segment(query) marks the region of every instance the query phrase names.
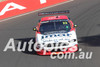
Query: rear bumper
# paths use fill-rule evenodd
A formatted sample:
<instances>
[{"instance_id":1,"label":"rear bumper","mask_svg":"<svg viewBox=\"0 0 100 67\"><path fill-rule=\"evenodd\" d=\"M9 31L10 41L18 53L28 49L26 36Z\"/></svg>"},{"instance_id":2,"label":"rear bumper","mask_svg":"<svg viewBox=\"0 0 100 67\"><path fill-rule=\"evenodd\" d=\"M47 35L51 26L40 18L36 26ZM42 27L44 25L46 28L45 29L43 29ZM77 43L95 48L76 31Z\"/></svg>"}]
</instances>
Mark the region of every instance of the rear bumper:
<instances>
[{"instance_id":1,"label":"rear bumper","mask_svg":"<svg viewBox=\"0 0 100 67\"><path fill-rule=\"evenodd\" d=\"M78 51L78 45L76 43L76 45L69 48L68 49L67 51L63 51L55 52L57 55L59 52L63 52L64 54L67 53L72 53ZM50 51L48 51L44 54L44 50L42 50L36 53L40 55L51 55L52 52Z\"/></svg>"}]
</instances>

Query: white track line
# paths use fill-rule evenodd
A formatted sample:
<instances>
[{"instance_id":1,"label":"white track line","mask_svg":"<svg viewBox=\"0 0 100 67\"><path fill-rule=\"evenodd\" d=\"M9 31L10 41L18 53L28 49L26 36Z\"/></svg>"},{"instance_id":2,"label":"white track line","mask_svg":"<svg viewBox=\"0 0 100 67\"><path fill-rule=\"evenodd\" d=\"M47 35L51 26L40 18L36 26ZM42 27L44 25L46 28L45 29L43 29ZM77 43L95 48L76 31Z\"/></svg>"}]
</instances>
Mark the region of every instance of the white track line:
<instances>
[{"instance_id":1,"label":"white track line","mask_svg":"<svg viewBox=\"0 0 100 67\"><path fill-rule=\"evenodd\" d=\"M67 3L72 2L70 1L75 1L73 0L69 0L65 2L64 2L51 6L43 8L33 11L19 15L15 16L5 19L0 20L0 22L6 21L12 19L23 16L28 14L33 13L37 11L43 10L49 8L53 7Z\"/></svg>"}]
</instances>

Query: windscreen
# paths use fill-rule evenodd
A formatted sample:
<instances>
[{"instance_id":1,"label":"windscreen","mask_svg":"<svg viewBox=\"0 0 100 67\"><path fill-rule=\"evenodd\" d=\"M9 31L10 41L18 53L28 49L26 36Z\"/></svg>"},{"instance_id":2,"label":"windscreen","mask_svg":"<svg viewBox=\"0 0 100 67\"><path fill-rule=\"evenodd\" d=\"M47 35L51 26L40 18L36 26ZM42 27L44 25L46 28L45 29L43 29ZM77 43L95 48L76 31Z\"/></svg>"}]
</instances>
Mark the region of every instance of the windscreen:
<instances>
[{"instance_id":1,"label":"windscreen","mask_svg":"<svg viewBox=\"0 0 100 67\"><path fill-rule=\"evenodd\" d=\"M66 31L66 32L70 31L71 28L69 23L68 20L52 20L50 21L44 21L42 24L41 22L40 29L41 34L42 33L47 32L60 31Z\"/></svg>"}]
</instances>

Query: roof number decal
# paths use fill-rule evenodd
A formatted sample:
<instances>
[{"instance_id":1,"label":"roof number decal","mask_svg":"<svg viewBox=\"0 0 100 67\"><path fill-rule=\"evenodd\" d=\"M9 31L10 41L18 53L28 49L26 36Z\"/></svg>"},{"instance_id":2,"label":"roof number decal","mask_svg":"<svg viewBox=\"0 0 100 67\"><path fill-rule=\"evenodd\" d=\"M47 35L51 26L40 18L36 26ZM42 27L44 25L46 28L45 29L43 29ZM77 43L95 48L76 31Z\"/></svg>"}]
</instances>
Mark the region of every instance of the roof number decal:
<instances>
[{"instance_id":1,"label":"roof number decal","mask_svg":"<svg viewBox=\"0 0 100 67\"><path fill-rule=\"evenodd\" d=\"M67 22L63 22L63 24L67 24Z\"/></svg>"}]
</instances>

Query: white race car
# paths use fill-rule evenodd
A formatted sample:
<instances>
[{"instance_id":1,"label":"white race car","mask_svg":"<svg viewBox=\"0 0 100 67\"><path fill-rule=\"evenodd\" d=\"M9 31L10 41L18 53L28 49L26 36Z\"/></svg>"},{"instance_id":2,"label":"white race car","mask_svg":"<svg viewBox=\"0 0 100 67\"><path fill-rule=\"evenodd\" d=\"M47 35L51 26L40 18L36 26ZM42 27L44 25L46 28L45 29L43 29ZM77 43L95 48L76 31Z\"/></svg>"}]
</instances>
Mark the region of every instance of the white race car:
<instances>
[{"instance_id":1,"label":"white race car","mask_svg":"<svg viewBox=\"0 0 100 67\"><path fill-rule=\"evenodd\" d=\"M53 52L57 53L60 52L66 53L69 52L69 53L76 52L78 49L78 45L76 33L75 27L78 26L73 24L73 23L67 16L63 15L59 15L57 16L53 16L45 17L41 18L41 20L36 27L33 28L34 31L36 31L36 42L40 43L38 44L37 47L39 50L40 46L41 43L42 50L41 51L37 51L37 54L42 55L44 55L44 50L48 50L45 52L45 55L49 55ZM56 14L65 12L66 11L60 11L62 12L58 11L60 12L53 12L51 14L53 13L53 14L55 13ZM50 11L49 13L44 12L46 13L42 13L39 15L44 14L50 14ZM50 51L48 51L50 47L52 47L54 48ZM63 51L59 49L64 49ZM68 12L67 10L66 13L67 12ZM55 50L56 49L58 50Z\"/></svg>"}]
</instances>

